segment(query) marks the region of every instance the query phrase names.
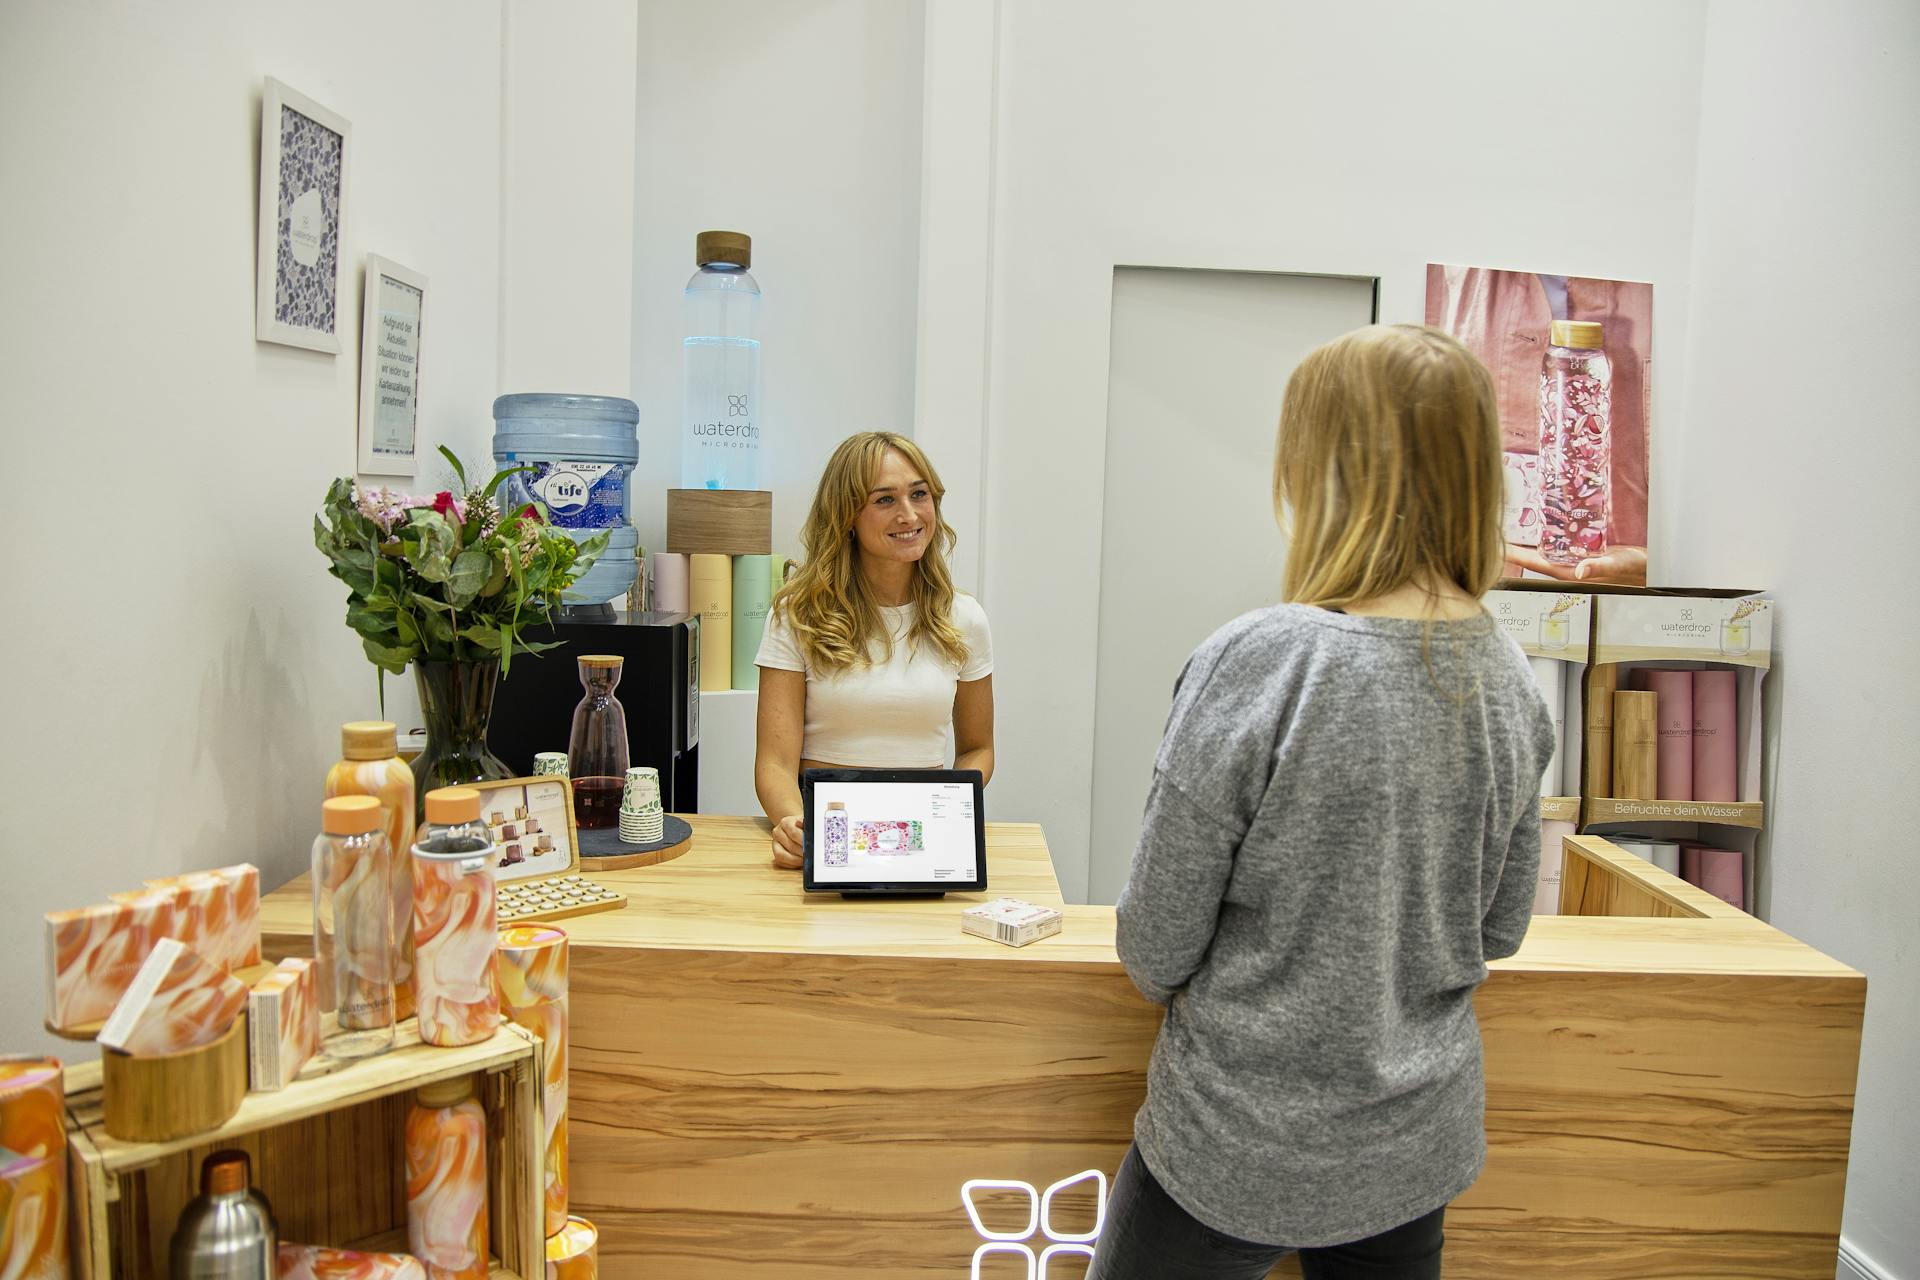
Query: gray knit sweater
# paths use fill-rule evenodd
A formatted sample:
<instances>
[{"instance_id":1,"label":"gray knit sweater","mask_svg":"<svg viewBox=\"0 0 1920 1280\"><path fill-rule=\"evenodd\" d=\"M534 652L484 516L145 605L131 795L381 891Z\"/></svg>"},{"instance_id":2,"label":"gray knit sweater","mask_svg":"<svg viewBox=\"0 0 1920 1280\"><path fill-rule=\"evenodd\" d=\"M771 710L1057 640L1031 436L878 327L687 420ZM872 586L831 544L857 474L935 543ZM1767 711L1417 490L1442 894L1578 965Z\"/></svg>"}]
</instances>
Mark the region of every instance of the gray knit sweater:
<instances>
[{"instance_id":1,"label":"gray knit sweater","mask_svg":"<svg viewBox=\"0 0 1920 1280\"><path fill-rule=\"evenodd\" d=\"M1487 619L1435 623L1350 616L1305 606L1274 606L1225 625L1194 653L1178 683L1128 884L1118 903L1118 953L1137 986L1169 1009L1152 1056L1147 1100L1136 1117L1136 1141L1151 1172L1191 1215L1222 1233L1261 1243L1310 1247L1359 1240L1430 1212L1471 1186L1484 1162L1484 1083L1472 992L1486 976L1485 960L1513 954L1527 929L1539 861L1538 782L1552 752L1553 725L1519 648Z\"/></svg>"}]
</instances>

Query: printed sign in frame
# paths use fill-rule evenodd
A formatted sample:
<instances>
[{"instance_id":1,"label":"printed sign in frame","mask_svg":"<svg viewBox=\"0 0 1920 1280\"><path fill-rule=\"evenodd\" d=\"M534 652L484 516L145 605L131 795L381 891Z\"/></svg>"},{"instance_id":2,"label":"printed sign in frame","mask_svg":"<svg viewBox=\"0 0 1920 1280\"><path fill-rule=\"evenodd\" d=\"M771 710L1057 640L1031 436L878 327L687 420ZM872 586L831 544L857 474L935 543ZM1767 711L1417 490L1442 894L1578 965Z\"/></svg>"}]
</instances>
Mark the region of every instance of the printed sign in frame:
<instances>
[{"instance_id":1,"label":"printed sign in frame","mask_svg":"<svg viewBox=\"0 0 1920 1280\"><path fill-rule=\"evenodd\" d=\"M335 354L340 351L339 291L351 125L342 117L269 76L265 81L262 100L259 221L257 235L257 284L256 339Z\"/></svg>"},{"instance_id":2,"label":"printed sign in frame","mask_svg":"<svg viewBox=\"0 0 1920 1280\"><path fill-rule=\"evenodd\" d=\"M368 254L365 270L358 438L358 471L364 474L411 477L416 474L420 383L420 359L427 277L379 255Z\"/></svg>"}]
</instances>

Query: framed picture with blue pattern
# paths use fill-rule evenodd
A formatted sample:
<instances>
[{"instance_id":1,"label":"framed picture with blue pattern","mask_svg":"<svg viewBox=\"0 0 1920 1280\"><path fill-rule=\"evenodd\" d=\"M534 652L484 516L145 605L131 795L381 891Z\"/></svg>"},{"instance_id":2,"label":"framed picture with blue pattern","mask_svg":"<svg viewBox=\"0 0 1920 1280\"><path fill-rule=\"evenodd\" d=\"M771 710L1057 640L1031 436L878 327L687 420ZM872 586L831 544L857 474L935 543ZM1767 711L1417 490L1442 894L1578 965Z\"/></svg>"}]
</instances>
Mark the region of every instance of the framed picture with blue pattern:
<instances>
[{"instance_id":1,"label":"framed picture with blue pattern","mask_svg":"<svg viewBox=\"0 0 1920 1280\"><path fill-rule=\"evenodd\" d=\"M271 77L265 79L262 107L256 339L336 354L341 350L339 301L346 186L351 127L347 120Z\"/></svg>"}]
</instances>

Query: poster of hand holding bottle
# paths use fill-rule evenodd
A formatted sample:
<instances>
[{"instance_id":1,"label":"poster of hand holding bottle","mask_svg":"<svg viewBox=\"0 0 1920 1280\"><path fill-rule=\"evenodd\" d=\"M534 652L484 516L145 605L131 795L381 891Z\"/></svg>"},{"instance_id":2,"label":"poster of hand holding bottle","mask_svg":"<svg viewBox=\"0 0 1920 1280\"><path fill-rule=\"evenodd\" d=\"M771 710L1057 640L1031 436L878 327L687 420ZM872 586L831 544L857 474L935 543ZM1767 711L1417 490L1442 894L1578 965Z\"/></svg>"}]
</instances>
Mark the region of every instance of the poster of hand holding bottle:
<instances>
[{"instance_id":1,"label":"poster of hand holding bottle","mask_svg":"<svg viewBox=\"0 0 1920 1280\"><path fill-rule=\"evenodd\" d=\"M1643 585L1647 582L1647 517L1652 286L1646 283L1429 263L1426 284L1425 322L1462 340L1493 372L1508 482L1505 527L1509 575L1551 577L1570 581Z\"/></svg>"}]
</instances>

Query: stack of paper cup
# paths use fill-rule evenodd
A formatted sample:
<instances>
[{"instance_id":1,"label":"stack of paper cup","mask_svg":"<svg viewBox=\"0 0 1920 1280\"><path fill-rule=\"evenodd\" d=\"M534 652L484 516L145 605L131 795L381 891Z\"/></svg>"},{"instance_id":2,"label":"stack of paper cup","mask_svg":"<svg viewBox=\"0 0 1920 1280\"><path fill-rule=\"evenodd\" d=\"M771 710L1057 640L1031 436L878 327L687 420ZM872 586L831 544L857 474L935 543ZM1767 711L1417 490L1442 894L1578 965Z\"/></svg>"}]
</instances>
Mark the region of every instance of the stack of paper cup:
<instances>
[{"instance_id":1,"label":"stack of paper cup","mask_svg":"<svg viewBox=\"0 0 1920 1280\"><path fill-rule=\"evenodd\" d=\"M622 806L620 812L620 838L626 844L656 844L664 837L664 811L661 803L658 774L656 768L641 766L627 769Z\"/></svg>"},{"instance_id":2,"label":"stack of paper cup","mask_svg":"<svg viewBox=\"0 0 1920 1280\"><path fill-rule=\"evenodd\" d=\"M554 776L565 777L569 776L569 758L567 753L562 751L545 751L536 753L534 760L534 776Z\"/></svg>"}]
</instances>

